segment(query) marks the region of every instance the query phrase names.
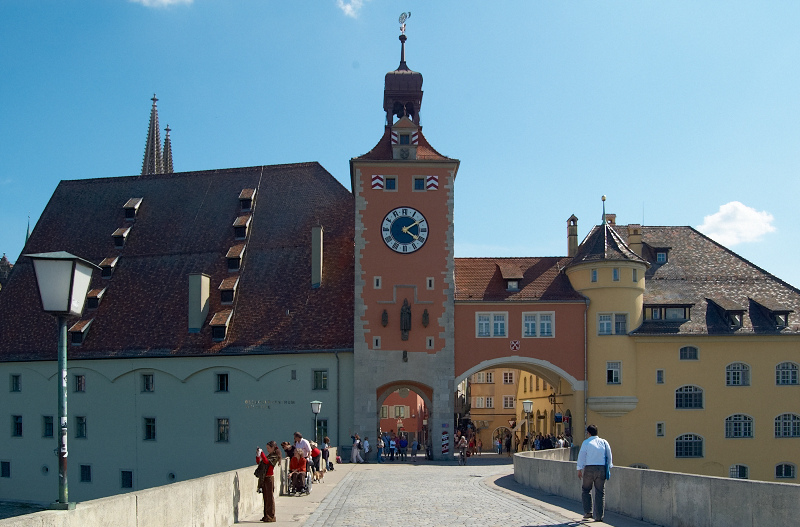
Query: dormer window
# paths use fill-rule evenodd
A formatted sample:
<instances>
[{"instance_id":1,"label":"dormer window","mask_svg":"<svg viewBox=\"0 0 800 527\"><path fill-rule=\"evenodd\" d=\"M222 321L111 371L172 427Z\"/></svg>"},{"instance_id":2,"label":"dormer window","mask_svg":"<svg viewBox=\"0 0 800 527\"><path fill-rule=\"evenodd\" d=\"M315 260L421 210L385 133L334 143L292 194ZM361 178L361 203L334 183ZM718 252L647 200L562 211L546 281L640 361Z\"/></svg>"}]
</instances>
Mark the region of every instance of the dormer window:
<instances>
[{"instance_id":1,"label":"dormer window","mask_svg":"<svg viewBox=\"0 0 800 527\"><path fill-rule=\"evenodd\" d=\"M68 331L70 335L70 343L73 345L81 345L84 341L88 330L93 320L92 318L88 320L81 320L71 327Z\"/></svg>"},{"instance_id":2,"label":"dormer window","mask_svg":"<svg viewBox=\"0 0 800 527\"><path fill-rule=\"evenodd\" d=\"M230 248L226 256L227 259L228 269L229 272L238 272L241 267L242 258L245 251L245 244L239 244Z\"/></svg>"},{"instance_id":3,"label":"dormer window","mask_svg":"<svg viewBox=\"0 0 800 527\"><path fill-rule=\"evenodd\" d=\"M245 239L247 236L250 223L252 219L252 215L248 214L249 215L238 216L233 225L234 229L235 239Z\"/></svg>"},{"instance_id":4,"label":"dormer window","mask_svg":"<svg viewBox=\"0 0 800 527\"><path fill-rule=\"evenodd\" d=\"M132 198L127 201L123 207L125 212L125 219L129 221L134 221L138 212L138 208L139 208L144 198Z\"/></svg>"},{"instance_id":5,"label":"dormer window","mask_svg":"<svg viewBox=\"0 0 800 527\"><path fill-rule=\"evenodd\" d=\"M116 248L121 249L124 247L126 239L131 229L130 227L125 227L121 228L116 229L112 235L114 240L114 244Z\"/></svg>"},{"instance_id":6,"label":"dormer window","mask_svg":"<svg viewBox=\"0 0 800 527\"><path fill-rule=\"evenodd\" d=\"M213 317L209 325L212 327L212 339L215 341L221 341L226 338L228 325L232 316L232 310L227 310L216 313Z\"/></svg>"},{"instance_id":7,"label":"dormer window","mask_svg":"<svg viewBox=\"0 0 800 527\"><path fill-rule=\"evenodd\" d=\"M254 201L256 193L256 189L243 189L240 193L239 197L240 203L241 211L251 211L253 208Z\"/></svg>"},{"instance_id":8,"label":"dormer window","mask_svg":"<svg viewBox=\"0 0 800 527\"><path fill-rule=\"evenodd\" d=\"M662 264L667 262L667 252L663 251L660 251L656 253L656 262Z\"/></svg>"},{"instance_id":9,"label":"dormer window","mask_svg":"<svg viewBox=\"0 0 800 527\"><path fill-rule=\"evenodd\" d=\"M105 259L100 263L101 273L102 278L110 279L118 262L119 257L111 257Z\"/></svg>"},{"instance_id":10,"label":"dormer window","mask_svg":"<svg viewBox=\"0 0 800 527\"><path fill-rule=\"evenodd\" d=\"M755 313L761 325L765 323L760 321L765 319L766 324L772 323L777 331L781 331L789 326L789 314L794 311L772 299L767 299L761 298L757 299L749 298L750 302L750 310L751 318L753 317L755 308Z\"/></svg>"},{"instance_id":11,"label":"dormer window","mask_svg":"<svg viewBox=\"0 0 800 527\"><path fill-rule=\"evenodd\" d=\"M730 322L731 329L737 329L742 327L743 323L743 312L738 312L731 311L727 312L728 318L729 324Z\"/></svg>"},{"instance_id":12,"label":"dormer window","mask_svg":"<svg viewBox=\"0 0 800 527\"><path fill-rule=\"evenodd\" d=\"M519 289L519 281L517 280L508 280L507 283L507 290L510 291L518 291Z\"/></svg>"},{"instance_id":13,"label":"dormer window","mask_svg":"<svg viewBox=\"0 0 800 527\"><path fill-rule=\"evenodd\" d=\"M239 277L235 275L234 277L230 277L223 280L219 288L220 292L221 304L232 304L234 300L235 296L236 289L238 285Z\"/></svg>"},{"instance_id":14,"label":"dormer window","mask_svg":"<svg viewBox=\"0 0 800 527\"><path fill-rule=\"evenodd\" d=\"M87 309L97 309L102 298L107 288L102 288L100 289L92 289L87 295Z\"/></svg>"},{"instance_id":15,"label":"dormer window","mask_svg":"<svg viewBox=\"0 0 800 527\"><path fill-rule=\"evenodd\" d=\"M409 145L410 143L410 134L406 133L401 133L399 136L399 144L404 145Z\"/></svg>"}]
</instances>

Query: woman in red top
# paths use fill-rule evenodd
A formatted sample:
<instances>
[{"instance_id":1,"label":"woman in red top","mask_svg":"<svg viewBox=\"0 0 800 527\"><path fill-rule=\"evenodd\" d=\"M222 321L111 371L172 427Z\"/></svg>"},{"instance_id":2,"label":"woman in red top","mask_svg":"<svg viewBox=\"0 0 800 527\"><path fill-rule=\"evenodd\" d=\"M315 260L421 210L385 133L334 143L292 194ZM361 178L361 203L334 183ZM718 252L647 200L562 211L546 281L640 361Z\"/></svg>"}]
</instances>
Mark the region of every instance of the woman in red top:
<instances>
[{"instance_id":1,"label":"woman in red top","mask_svg":"<svg viewBox=\"0 0 800 527\"><path fill-rule=\"evenodd\" d=\"M296 448L294 452L294 456L290 461L290 466L289 466L292 485L295 493L299 493L305 486L306 467L306 460L301 449Z\"/></svg>"},{"instance_id":2,"label":"woman in red top","mask_svg":"<svg viewBox=\"0 0 800 527\"><path fill-rule=\"evenodd\" d=\"M256 463L265 463L267 466L267 473L259 482L263 496L264 508L264 515L261 520L263 522L276 522L275 510L274 487L274 467L280 464L281 458L280 450L275 441L270 441L266 446L268 454L267 454L259 448L257 451Z\"/></svg>"},{"instance_id":3,"label":"woman in red top","mask_svg":"<svg viewBox=\"0 0 800 527\"><path fill-rule=\"evenodd\" d=\"M322 454L322 451L318 448L318 444L314 442L310 442L312 448L311 455L314 471L320 471L320 462Z\"/></svg>"}]
</instances>

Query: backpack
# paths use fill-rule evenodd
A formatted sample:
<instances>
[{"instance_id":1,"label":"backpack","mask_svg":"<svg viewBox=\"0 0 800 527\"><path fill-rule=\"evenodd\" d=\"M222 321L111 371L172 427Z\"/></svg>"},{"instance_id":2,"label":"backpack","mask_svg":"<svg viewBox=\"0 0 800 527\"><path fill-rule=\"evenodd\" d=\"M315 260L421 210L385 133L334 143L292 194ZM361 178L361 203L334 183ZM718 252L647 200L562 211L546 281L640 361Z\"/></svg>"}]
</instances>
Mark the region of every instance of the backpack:
<instances>
[{"instance_id":1,"label":"backpack","mask_svg":"<svg viewBox=\"0 0 800 527\"><path fill-rule=\"evenodd\" d=\"M333 471L334 470L334 466L333 462L330 462L329 460L327 468L329 471Z\"/></svg>"},{"instance_id":2,"label":"backpack","mask_svg":"<svg viewBox=\"0 0 800 527\"><path fill-rule=\"evenodd\" d=\"M359 440L357 443L358 450L363 450L363 443Z\"/></svg>"}]
</instances>

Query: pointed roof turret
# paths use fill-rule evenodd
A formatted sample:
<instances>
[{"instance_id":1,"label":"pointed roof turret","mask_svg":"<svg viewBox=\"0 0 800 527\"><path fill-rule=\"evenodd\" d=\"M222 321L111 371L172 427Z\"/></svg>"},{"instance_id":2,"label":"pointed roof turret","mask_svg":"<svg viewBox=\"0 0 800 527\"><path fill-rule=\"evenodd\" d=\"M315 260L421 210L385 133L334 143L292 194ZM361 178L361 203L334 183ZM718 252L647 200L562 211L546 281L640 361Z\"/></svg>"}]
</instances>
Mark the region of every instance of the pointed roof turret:
<instances>
[{"instance_id":1,"label":"pointed roof turret","mask_svg":"<svg viewBox=\"0 0 800 527\"><path fill-rule=\"evenodd\" d=\"M415 124L419 125L419 114L423 93L422 89L423 79L421 73L415 72L409 69L405 60L405 44L406 40L404 18L401 16L401 29L402 33L399 37L401 44L401 57L400 64L397 69L386 74L385 79L384 102L384 109L386 113L386 126L392 126L395 117L399 118L405 116L409 117Z\"/></svg>"},{"instance_id":2,"label":"pointed roof turret","mask_svg":"<svg viewBox=\"0 0 800 527\"><path fill-rule=\"evenodd\" d=\"M154 93L151 111L142 169L142 175L151 174L158 174L163 172L160 132L158 121L158 113L156 104L157 99Z\"/></svg>"},{"instance_id":3,"label":"pointed roof turret","mask_svg":"<svg viewBox=\"0 0 800 527\"><path fill-rule=\"evenodd\" d=\"M168 124L166 128L165 127L166 134L163 151L163 173L173 173L173 165L171 144L170 135L171 130Z\"/></svg>"},{"instance_id":4,"label":"pointed roof turret","mask_svg":"<svg viewBox=\"0 0 800 527\"><path fill-rule=\"evenodd\" d=\"M633 261L645 264L649 267L649 263L630 249L620 236L608 222L601 225L596 226L579 247L577 252L569 266L590 262L605 261Z\"/></svg>"}]
</instances>

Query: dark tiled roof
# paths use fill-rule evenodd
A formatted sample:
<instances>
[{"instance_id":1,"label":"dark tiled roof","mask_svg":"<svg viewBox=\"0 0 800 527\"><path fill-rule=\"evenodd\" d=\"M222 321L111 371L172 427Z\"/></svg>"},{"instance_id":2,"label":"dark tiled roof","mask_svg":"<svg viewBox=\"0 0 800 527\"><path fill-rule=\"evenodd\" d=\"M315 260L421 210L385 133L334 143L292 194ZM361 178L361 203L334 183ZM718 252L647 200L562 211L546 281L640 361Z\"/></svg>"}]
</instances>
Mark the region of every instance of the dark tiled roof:
<instances>
[{"instance_id":1,"label":"dark tiled roof","mask_svg":"<svg viewBox=\"0 0 800 527\"><path fill-rule=\"evenodd\" d=\"M731 334L800 333L800 290L786 283L721 245L691 227L676 227L642 226L643 255L652 265L646 272L646 287L643 304L656 306L693 304L690 320L680 323L665 321L647 322L633 333ZM779 330L758 303L750 299L762 299L771 306L778 306L795 312L790 314L788 327ZM746 310L741 328L733 329L723 316L725 311ZM653 247L670 247L667 263L657 263ZM614 229L623 241L627 241L627 226L615 225Z\"/></svg>"},{"instance_id":2,"label":"dark tiled roof","mask_svg":"<svg viewBox=\"0 0 800 527\"><path fill-rule=\"evenodd\" d=\"M455 258L455 301L510 301L514 302L525 301L585 301L584 297L573 289L566 275L561 271L571 259L567 257L529 257L525 258ZM518 270L521 275L518 291L508 291L506 281L503 277L501 268Z\"/></svg>"},{"instance_id":3,"label":"dark tiled roof","mask_svg":"<svg viewBox=\"0 0 800 527\"><path fill-rule=\"evenodd\" d=\"M111 254L120 256L112 278L103 280L96 270L91 288L107 288L82 345L70 348L70 358L145 357L262 353L309 350L353 349L353 196L316 162L171 174L64 181L59 184L27 243L26 252L35 253L65 250L97 264ZM22 257L0 299L0 360L53 360L56 356L56 320L41 311L32 263ZM208 324L197 334L188 333L188 274L204 273L210 277L209 317L232 306L221 306L219 285L230 276L225 255L236 244L233 223L240 213L239 195L244 188L258 189L259 199L253 215L231 319L225 341L213 342ZM323 286L311 289L311 229L321 223L325 232ZM123 206L133 196L144 197L134 223L126 223ZM115 249L110 232L126 224L132 227L123 249Z\"/></svg>"},{"instance_id":4,"label":"dark tiled roof","mask_svg":"<svg viewBox=\"0 0 800 527\"><path fill-rule=\"evenodd\" d=\"M632 251L626 244L616 231L608 224L595 226L580 245L577 252L570 265L599 261L633 261L644 262L644 260Z\"/></svg>"},{"instance_id":5,"label":"dark tiled roof","mask_svg":"<svg viewBox=\"0 0 800 527\"><path fill-rule=\"evenodd\" d=\"M384 134L375 147L367 153L354 159L363 160L393 160L393 152L391 143L390 128L386 126ZM429 144L424 136L420 126L417 150L417 160L431 160L456 161L439 153Z\"/></svg>"}]
</instances>

